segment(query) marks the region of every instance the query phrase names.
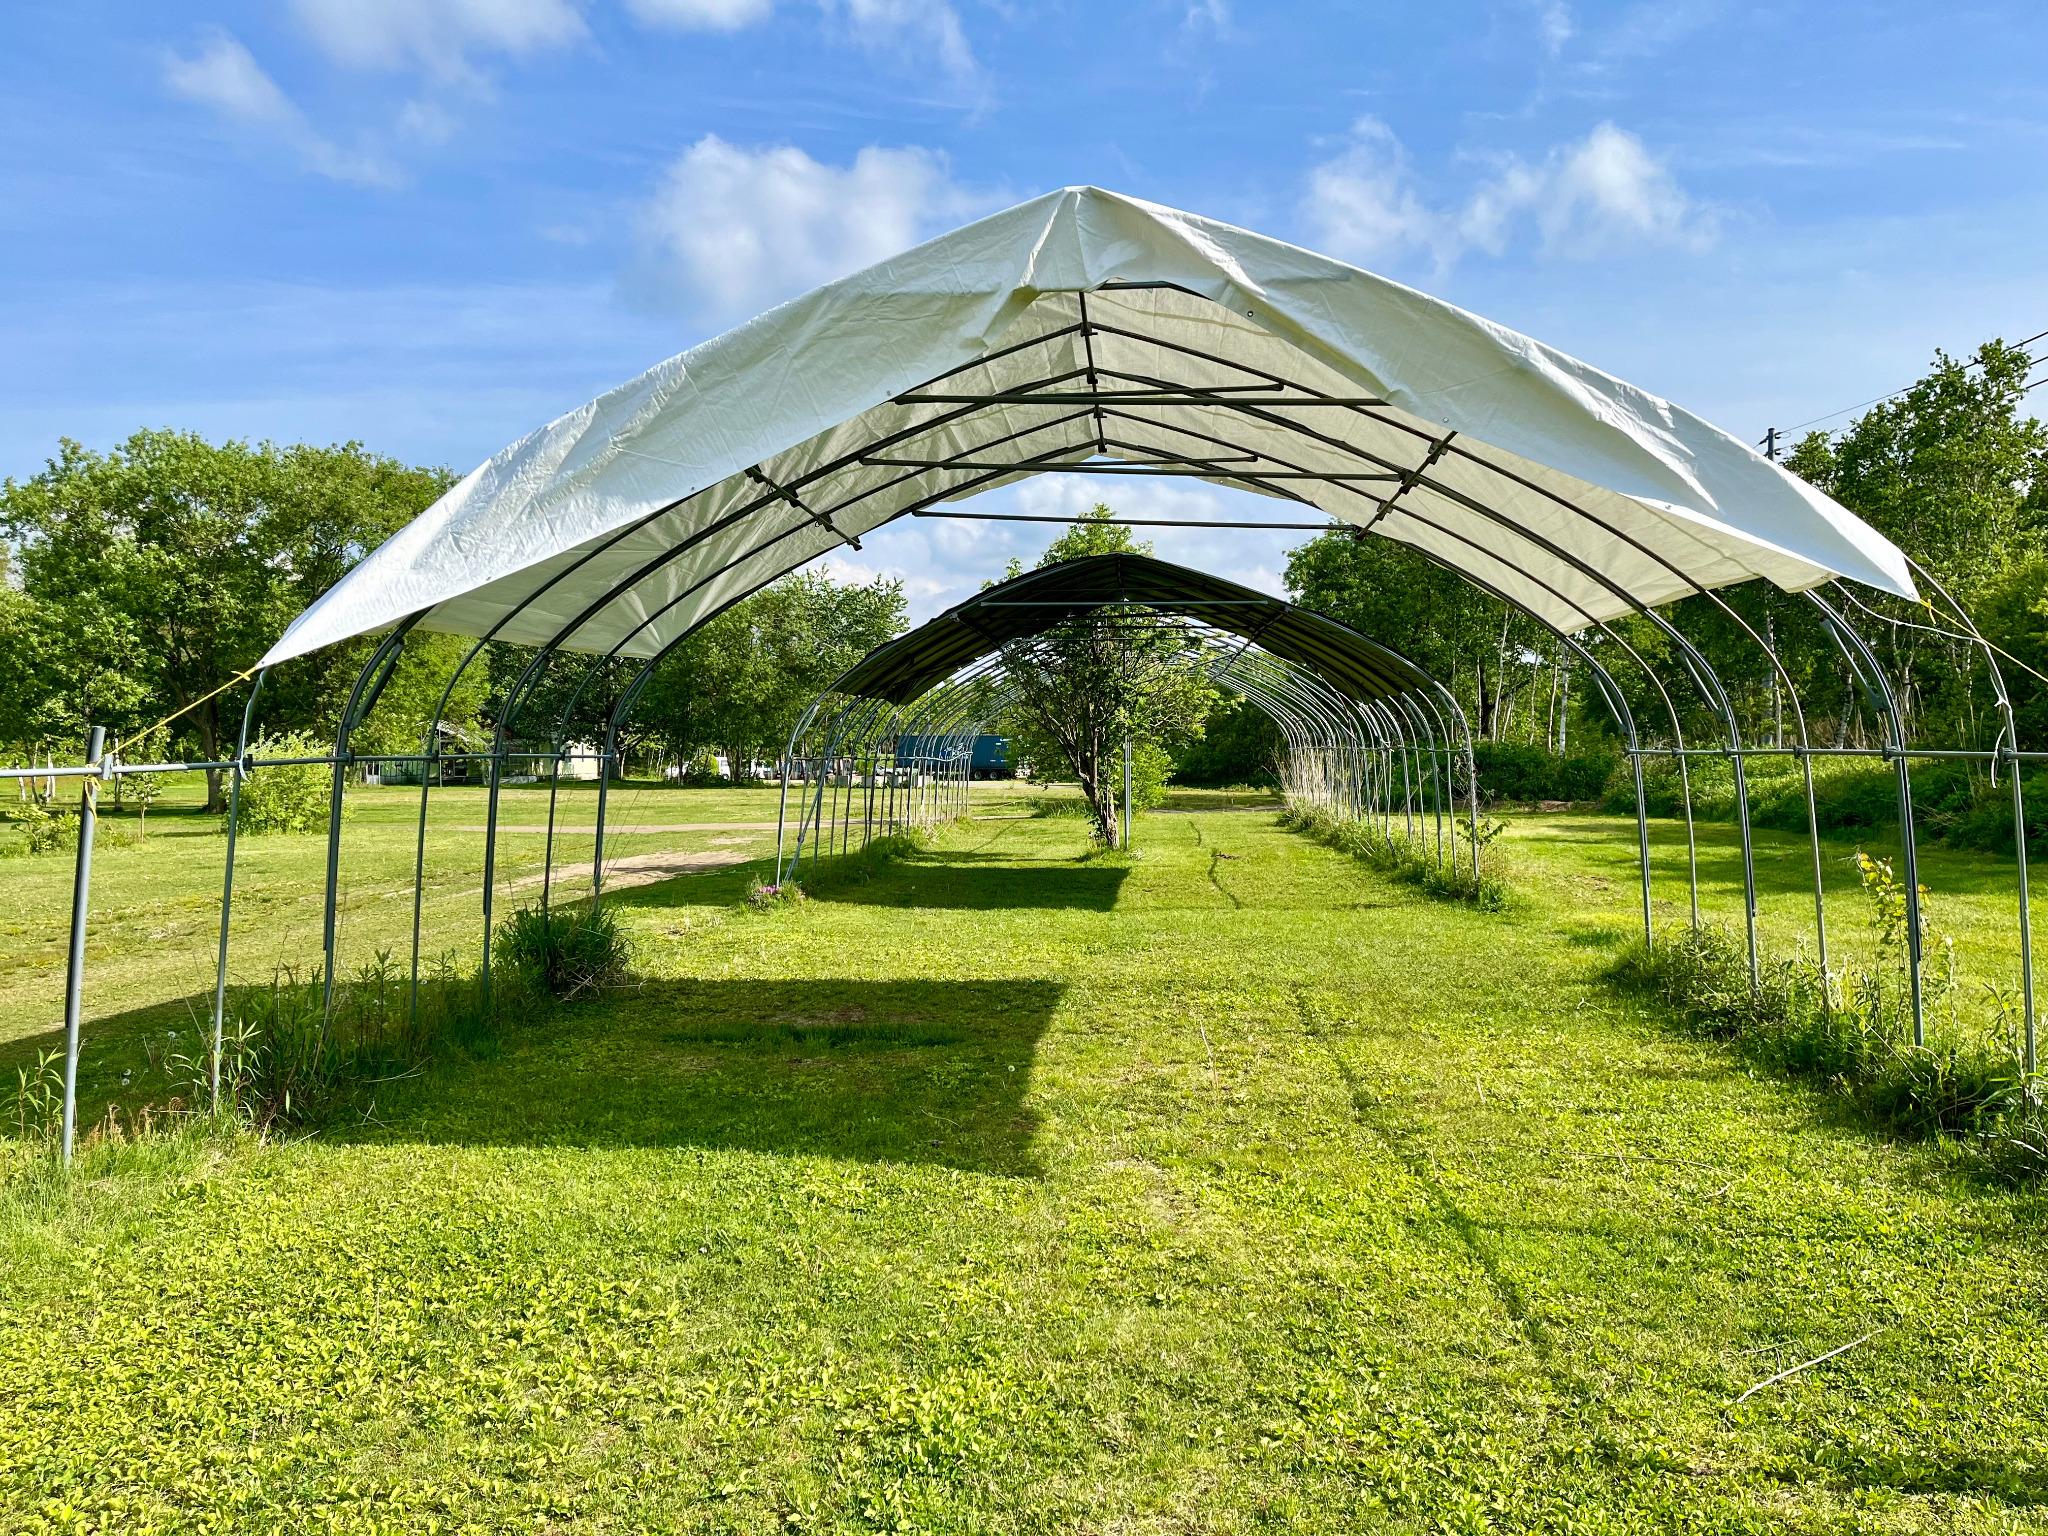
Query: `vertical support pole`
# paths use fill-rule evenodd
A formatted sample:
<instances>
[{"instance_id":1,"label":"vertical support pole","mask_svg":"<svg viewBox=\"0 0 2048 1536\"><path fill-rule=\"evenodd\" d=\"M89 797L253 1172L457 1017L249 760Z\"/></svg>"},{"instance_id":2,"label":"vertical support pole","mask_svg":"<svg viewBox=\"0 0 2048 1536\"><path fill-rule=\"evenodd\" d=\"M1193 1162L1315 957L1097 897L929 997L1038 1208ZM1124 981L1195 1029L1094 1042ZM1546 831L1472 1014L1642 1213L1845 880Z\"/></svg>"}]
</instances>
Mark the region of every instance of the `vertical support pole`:
<instances>
[{"instance_id":1,"label":"vertical support pole","mask_svg":"<svg viewBox=\"0 0 2048 1536\"><path fill-rule=\"evenodd\" d=\"M777 882L781 882L786 836L786 819L788 806L791 757L786 752L781 765L781 775L778 808L776 860Z\"/></svg>"},{"instance_id":2,"label":"vertical support pole","mask_svg":"<svg viewBox=\"0 0 2048 1536\"><path fill-rule=\"evenodd\" d=\"M608 717L599 762L599 789L595 822L592 870L592 909L600 905L608 795L616 748L616 714Z\"/></svg>"},{"instance_id":3,"label":"vertical support pole","mask_svg":"<svg viewBox=\"0 0 2048 1536\"><path fill-rule=\"evenodd\" d=\"M873 841L874 836L876 775L879 761L879 748L871 738L865 743L867 768L864 777L863 849Z\"/></svg>"},{"instance_id":4,"label":"vertical support pole","mask_svg":"<svg viewBox=\"0 0 2048 1536\"><path fill-rule=\"evenodd\" d=\"M413 623L409 620L391 631L380 643L357 676L340 714L332 756L327 855L323 896L323 1020L330 1014L333 994L338 923L338 889L342 811L347 771L353 760L349 748L353 730L374 705L398 660L403 642Z\"/></svg>"},{"instance_id":5,"label":"vertical support pole","mask_svg":"<svg viewBox=\"0 0 2048 1536\"><path fill-rule=\"evenodd\" d=\"M1480 848L1477 774L1469 723L1465 729L1464 756L1468 779L1468 808L1469 834L1472 850L1472 869L1475 882L1480 879Z\"/></svg>"},{"instance_id":6,"label":"vertical support pole","mask_svg":"<svg viewBox=\"0 0 2048 1536\"><path fill-rule=\"evenodd\" d=\"M1629 753L1633 781L1638 837L1639 866L1645 950L1647 954L1654 946L1650 851L1645 786L1641 751L1632 744Z\"/></svg>"},{"instance_id":7,"label":"vertical support pole","mask_svg":"<svg viewBox=\"0 0 2048 1536\"><path fill-rule=\"evenodd\" d=\"M1760 966L1758 944L1758 901L1749 800L1743 751L1737 746L1731 749L1739 835L1742 849L1742 867L1745 890L1745 930L1749 976L1754 991L1760 988Z\"/></svg>"},{"instance_id":8,"label":"vertical support pole","mask_svg":"<svg viewBox=\"0 0 2048 1536\"><path fill-rule=\"evenodd\" d=\"M1907 936L1913 1044L1918 1047L1925 1044L1922 916L1917 868L1917 841L1914 823L1908 759L1902 750L1894 754L1907 912Z\"/></svg>"},{"instance_id":9,"label":"vertical support pole","mask_svg":"<svg viewBox=\"0 0 2048 1536\"><path fill-rule=\"evenodd\" d=\"M209 1076L212 1107L218 1110L220 1101L226 982L230 940L230 929L239 815L239 800L255 703L268 671L258 671L250 690L238 739L235 760L230 773L230 793L217 962ZM414 970L417 974L418 917L416 900L414 938Z\"/></svg>"},{"instance_id":10,"label":"vertical support pole","mask_svg":"<svg viewBox=\"0 0 2048 1536\"><path fill-rule=\"evenodd\" d=\"M2035 1005L2026 820L2021 778L2021 764L2016 755L2009 755L2016 844L2022 977L2023 1027L2024 1040L2023 1053L2024 1070L2030 1079L2038 1072L2037 1041L2037 1018Z\"/></svg>"},{"instance_id":11,"label":"vertical support pole","mask_svg":"<svg viewBox=\"0 0 2048 1536\"><path fill-rule=\"evenodd\" d=\"M1832 1001L1826 921L1823 859L1818 821L1812 758L1808 748L1803 712L1800 716L1800 745L1796 750L1801 765L1808 826L1814 888L1818 963L1822 977L1822 999L1824 1007L1831 1008Z\"/></svg>"},{"instance_id":12,"label":"vertical support pole","mask_svg":"<svg viewBox=\"0 0 2048 1536\"><path fill-rule=\"evenodd\" d=\"M243 775L240 757L231 768L227 817L225 864L217 972L209 1057L209 1102L212 1109L218 1112L221 1092L221 1061L223 1049L226 971L233 878L237 841L240 797Z\"/></svg>"},{"instance_id":13,"label":"vertical support pole","mask_svg":"<svg viewBox=\"0 0 2048 1536\"><path fill-rule=\"evenodd\" d=\"M1132 745L1130 737L1127 733L1123 750L1123 849L1128 852L1131 846L1132 822Z\"/></svg>"},{"instance_id":14,"label":"vertical support pole","mask_svg":"<svg viewBox=\"0 0 2048 1536\"><path fill-rule=\"evenodd\" d=\"M482 895L483 921L480 982L486 1009L490 1006L495 872L495 850L501 794L504 739L501 731L493 734L489 766Z\"/></svg>"},{"instance_id":15,"label":"vertical support pole","mask_svg":"<svg viewBox=\"0 0 2048 1536\"><path fill-rule=\"evenodd\" d=\"M540 910L544 917L549 911L551 892L552 854L555 838L559 786L564 756L562 741L558 738L551 743L553 755L546 830L544 838L544 858L540 897Z\"/></svg>"},{"instance_id":16,"label":"vertical support pole","mask_svg":"<svg viewBox=\"0 0 2048 1536\"><path fill-rule=\"evenodd\" d=\"M1675 751L1681 790L1681 797L1686 833L1691 927L1696 931L1701 927L1698 857L1696 833L1690 786L1689 761L1681 744Z\"/></svg>"},{"instance_id":17,"label":"vertical support pole","mask_svg":"<svg viewBox=\"0 0 2048 1536\"><path fill-rule=\"evenodd\" d=\"M1411 844L1415 839L1413 820L1413 786L1411 782L1408 742L1404 738L1399 747L1403 801L1403 814L1404 836Z\"/></svg>"},{"instance_id":18,"label":"vertical support pole","mask_svg":"<svg viewBox=\"0 0 2048 1536\"><path fill-rule=\"evenodd\" d=\"M323 932L322 1019L331 1014L338 928L338 891L341 829L347 762L348 723L345 712L331 773L328 837L323 894Z\"/></svg>"},{"instance_id":19,"label":"vertical support pole","mask_svg":"<svg viewBox=\"0 0 2048 1536\"><path fill-rule=\"evenodd\" d=\"M76 1140L77 1084L81 1042L81 1007L91 866L96 827L96 804L105 735L103 726L90 726L86 746L86 767L92 771L82 781L65 996L66 1045L61 1126L61 1156L66 1167L72 1162Z\"/></svg>"}]
</instances>

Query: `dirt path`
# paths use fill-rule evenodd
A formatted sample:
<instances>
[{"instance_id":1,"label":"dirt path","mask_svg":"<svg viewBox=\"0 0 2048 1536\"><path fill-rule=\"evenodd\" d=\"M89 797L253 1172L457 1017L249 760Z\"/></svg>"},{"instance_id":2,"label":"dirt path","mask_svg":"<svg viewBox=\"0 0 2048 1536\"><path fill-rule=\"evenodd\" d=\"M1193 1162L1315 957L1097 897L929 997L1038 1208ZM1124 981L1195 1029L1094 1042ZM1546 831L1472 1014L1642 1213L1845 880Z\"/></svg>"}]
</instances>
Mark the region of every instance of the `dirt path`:
<instances>
[{"instance_id":1,"label":"dirt path","mask_svg":"<svg viewBox=\"0 0 2048 1536\"><path fill-rule=\"evenodd\" d=\"M708 872L748 861L758 855L744 847L693 853L652 853L628 856L606 862L605 891L613 891L657 883L681 876ZM544 877L537 873L511 881L507 889L516 890L540 886Z\"/></svg>"},{"instance_id":2,"label":"dirt path","mask_svg":"<svg viewBox=\"0 0 2048 1536\"><path fill-rule=\"evenodd\" d=\"M772 831L778 826L776 822L725 822L712 823L606 824L607 835L642 835L726 831ZM595 825L567 825L558 823L554 830L558 837L595 836ZM545 823L508 823L500 823L499 831L543 834L548 830ZM447 830L481 835L489 829L482 824L456 826Z\"/></svg>"}]
</instances>

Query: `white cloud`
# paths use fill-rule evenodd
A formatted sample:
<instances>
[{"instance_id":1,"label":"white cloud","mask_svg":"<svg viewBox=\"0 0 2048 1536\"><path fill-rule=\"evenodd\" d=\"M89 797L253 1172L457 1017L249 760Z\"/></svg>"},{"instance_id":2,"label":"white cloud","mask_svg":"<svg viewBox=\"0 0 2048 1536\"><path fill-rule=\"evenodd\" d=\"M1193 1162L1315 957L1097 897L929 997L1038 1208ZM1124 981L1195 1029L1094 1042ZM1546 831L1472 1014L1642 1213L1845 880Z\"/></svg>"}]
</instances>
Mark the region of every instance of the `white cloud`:
<instances>
[{"instance_id":1,"label":"white cloud","mask_svg":"<svg viewBox=\"0 0 2048 1536\"><path fill-rule=\"evenodd\" d=\"M165 61L165 82L175 94L215 109L225 117L255 126L277 126L298 118L298 110L240 42L225 33L216 33L190 58L173 54Z\"/></svg>"},{"instance_id":2,"label":"white cloud","mask_svg":"<svg viewBox=\"0 0 2048 1536\"><path fill-rule=\"evenodd\" d=\"M708 320L739 318L905 249L980 206L951 181L944 158L923 148L864 148L847 167L830 166L791 146L747 148L707 135L672 163L640 217L641 271L649 286Z\"/></svg>"},{"instance_id":3,"label":"white cloud","mask_svg":"<svg viewBox=\"0 0 2048 1536\"><path fill-rule=\"evenodd\" d=\"M302 27L334 61L354 68L389 69L420 67L445 78L472 78L472 53L526 54L579 41L586 35L583 17L574 0L293 0L293 9Z\"/></svg>"},{"instance_id":4,"label":"white cloud","mask_svg":"<svg viewBox=\"0 0 2048 1536\"><path fill-rule=\"evenodd\" d=\"M1455 257L1459 243L1454 221L1425 203L1414 184L1414 175L1404 148L1387 124L1366 116L1354 123L1348 142L1337 154L1311 169L1304 211L1316 242L1335 253L1366 262L1392 260L1417 249L1431 253L1442 266Z\"/></svg>"},{"instance_id":5,"label":"white cloud","mask_svg":"<svg viewBox=\"0 0 2048 1536\"><path fill-rule=\"evenodd\" d=\"M1575 34L1576 29L1571 11L1563 0L1535 0L1535 18L1538 34L1546 53L1554 59Z\"/></svg>"},{"instance_id":6,"label":"white cloud","mask_svg":"<svg viewBox=\"0 0 2048 1536\"><path fill-rule=\"evenodd\" d=\"M1668 168L1651 155L1640 140L1609 122L1596 126L1583 141L1554 150L1540 169L1514 168L1510 174L1535 215L1546 249L1569 253L1592 252L1634 243L1694 247L1710 243L1716 231L1716 216L1686 195Z\"/></svg>"},{"instance_id":7,"label":"white cloud","mask_svg":"<svg viewBox=\"0 0 2048 1536\"><path fill-rule=\"evenodd\" d=\"M224 32L216 32L191 55L168 54L164 63L165 86L175 95L210 109L224 121L289 146L310 169L331 178L361 185L386 186L398 180L394 171L377 157L344 150L313 128L303 113L239 41Z\"/></svg>"},{"instance_id":8,"label":"white cloud","mask_svg":"<svg viewBox=\"0 0 2048 1536\"><path fill-rule=\"evenodd\" d=\"M648 25L686 30L731 32L765 21L773 11L773 0L626 0L626 9L636 20Z\"/></svg>"},{"instance_id":9,"label":"white cloud","mask_svg":"<svg viewBox=\"0 0 2048 1536\"><path fill-rule=\"evenodd\" d=\"M884 579L901 582L907 600L914 604L926 605L952 591L952 584L929 573L894 564L877 564L847 559L831 553L816 562L816 568L841 585L867 585Z\"/></svg>"},{"instance_id":10,"label":"white cloud","mask_svg":"<svg viewBox=\"0 0 2048 1536\"><path fill-rule=\"evenodd\" d=\"M828 14L840 17L857 42L874 52L933 59L957 82L976 79L979 71L958 15L949 0L821 0Z\"/></svg>"},{"instance_id":11,"label":"white cloud","mask_svg":"<svg viewBox=\"0 0 2048 1536\"><path fill-rule=\"evenodd\" d=\"M1536 163L1509 156L1460 202L1433 202L1423 195L1404 149L1389 127L1376 119L1362 118L1338 153L1311 169L1302 212L1316 242L1360 261L1393 261L1415 252L1429 256L1440 272L1471 248L1502 255L1519 229L1533 228L1545 255L1585 258L1636 246L1702 248L1717 235L1718 214L1686 193L1671 172L1633 135L1607 121L1596 126L1582 139L1558 146Z\"/></svg>"}]
</instances>

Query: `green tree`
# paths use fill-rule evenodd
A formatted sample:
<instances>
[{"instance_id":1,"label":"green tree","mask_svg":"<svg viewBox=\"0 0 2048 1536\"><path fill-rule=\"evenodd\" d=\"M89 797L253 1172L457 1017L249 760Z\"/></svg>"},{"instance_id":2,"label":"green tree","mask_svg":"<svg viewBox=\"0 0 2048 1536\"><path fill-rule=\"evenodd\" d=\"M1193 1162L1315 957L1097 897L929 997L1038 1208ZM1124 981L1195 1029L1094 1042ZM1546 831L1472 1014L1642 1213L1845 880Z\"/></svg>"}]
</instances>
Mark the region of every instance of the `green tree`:
<instances>
[{"instance_id":1,"label":"green tree","mask_svg":"<svg viewBox=\"0 0 2048 1536\"><path fill-rule=\"evenodd\" d=\"M1063 622L1037 636L1004 646L1004 667L1016 694L1007 725L1017 755L1036 762L1063 761L1079 782L1100 839L1110 842L1117 824L1123 747L1127 741L1162 772L1169 753L1200 733L1217 695L1173 628L1148 621L1153 610L1138 604L1115 604ZM1038 563L1040 569L1078 558L1124 552L1150 554L1150 546L1133 540L1106 505L1098 504L1075 526L1050 545Z\"/></svg>"},{"instance_id":2,"label":"green tree","mask_svg":"<svg viewBox=\"0 0 2048 1536\"><path fill-rule=\"evenodd\" d=\"M11 626L10 643L33 651L26 696L1 709L10 728L74 734L87 717L125 734L175 711L184 711L166 739L149 744L217 759L233 747L244 689L206 697L251 666L295 615L341 577L361 556L428 506L450 482L444 471L410 468L351 444L331 447L213 444L190 432L141 431L107 454L65 440L40 474L0 485L0 530L16 547L32 619ZM282 671L264 691L265 719L330 724L371 642L338 647ZM208 774L209 806L220 809L221 775Z\"/></svg>"},{"instance_id":3,"label":"green tree","mask_svg":"<svg viewBox=\"0 0 2048 1536\"><path fill-rule=\"evenodd\" d=\"M2022 627L2007 638L2027 643L2027 604L2012 601L2015 574L2037 560L2048 543L2048 427L2025 413L2030 356L1995 339L1964 361L1939 352L1929 373L1904 392L1869 409L1837 437L1814 431L1797 443L1787 465L1895 541L1972 613L1984 606ZM1926 627L1877 629L1891 671L1903 684L1903 707L1922 740L1958 743L1983 739L1988 692L1983 669L1970 643L1932 630L1954 630L1944 616Z\"/></svg>"},{"instance_id":4,"label":"green tree","mask_svg":"<svg viewBox=\"0 0 2048 1536\"><path fill-rule=\"evenodd\" d=\"M796 721L815 696L866 653L905 629L905 603L901 582L889 579L842 585L821 572L803 572L777 581L704 624L661 661L632 715L649 739L680 760L707 748L723 753L734 777L745 777L752 761L776 762Z\"/></svg>"},{"instance_id":5,"label":"green tree","mask_svg":"<svg viewBox=\"0 0 2048 1536\"><path fill-rule=\"evenodd\" d=\"M1200 737L1184 742L1175 755L1171 779L1178 784L1211 787L1273 784L1282 747L1281 734L1269 715L1249 697L1229 693L1218 698L1212 706Z\"/></svg>"},{"instance_id":6,"label":"green tree","mask_svg":"<svg viewBox=\"0 0 2048 1536\"><path fill-rule=\"evenodd\" d=\"M1502 739L1515 717L1517 703L1527 703L1522 718L1533 727L1551 690L1543 669L1559 665L1554 638L1539 625L1418 552L1387 538L1345 530L1321 534L1290 553L1284 580L1292 600L1402 652L1452 690L1467 710L1473 731L1480 737Z\"/></svg>"}]
</instances>

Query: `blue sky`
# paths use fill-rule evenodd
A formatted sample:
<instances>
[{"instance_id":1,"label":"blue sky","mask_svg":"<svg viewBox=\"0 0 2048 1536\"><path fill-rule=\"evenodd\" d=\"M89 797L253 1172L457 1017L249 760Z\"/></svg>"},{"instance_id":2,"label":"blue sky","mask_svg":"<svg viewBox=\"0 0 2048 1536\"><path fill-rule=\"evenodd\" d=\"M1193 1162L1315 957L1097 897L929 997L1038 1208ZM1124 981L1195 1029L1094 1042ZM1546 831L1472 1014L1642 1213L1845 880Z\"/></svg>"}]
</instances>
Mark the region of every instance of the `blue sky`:
<instances>
[{"instance_id":1,"label":"blue sky","mask_svg":"<svg viewBox=\"0 0 2048 1536\"><path fill-rule=\"evenodd\" d=\"M528 428L767 304L985 211L1065 183L1094 182L1297 240L1411 282L1561 346L1752 438L1881 394L1918 374L1933 351L2048 330L2048 10L2033 0L1971 5L1443 0L1436 4L1260 4L1235 0L273 0L269 3L33 3L12 7L0 78L0 474L31 474L65 434L104 447L142 424L253 438L343 440L464 470ZM1047 533L1027 526L920 523L878 536L841 567L905 574L920 615L963 593ZM1290 535L1162 535L1160 552L1272 585ZM1145 516L1274 515L1269 504L1189 483L1119 480L1101 489ZM1090 496L1086 482L1049 477L1003 495L1009 509L1064 510Z\"/></svg>"}]
</instances>

